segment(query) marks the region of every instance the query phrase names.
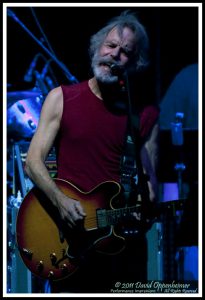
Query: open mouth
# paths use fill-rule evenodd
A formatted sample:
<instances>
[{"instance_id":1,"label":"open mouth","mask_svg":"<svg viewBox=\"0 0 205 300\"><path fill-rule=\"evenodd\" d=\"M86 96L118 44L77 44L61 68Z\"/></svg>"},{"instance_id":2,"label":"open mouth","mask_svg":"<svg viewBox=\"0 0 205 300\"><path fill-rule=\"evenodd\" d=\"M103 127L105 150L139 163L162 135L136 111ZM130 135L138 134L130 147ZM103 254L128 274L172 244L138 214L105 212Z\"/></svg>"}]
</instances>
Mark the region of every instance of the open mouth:
<instances>
[{"instance_id":1,"label":"open mouth","mask_svg":"<svg viewBox=\"0 0 205 300\"><path fill-rule=\"evenodd\" d=\"M102 62L98 64L100 65L99 66L103 68L104 70L108 71L113 75L118 75L123 73L124 72L124 68L121 66L115 63L111 62Z\"/></svg>"},{"instance_id":2,"label":"open mouth","mask_svg":"<svg viewBox=\"0 0 205 300\"><path fill-rule=\"evenodd\" d=\"M98 65L108 71L111 71L110 65L111 67L111 63L101 63Z\"/></svg>"}]
</instances>

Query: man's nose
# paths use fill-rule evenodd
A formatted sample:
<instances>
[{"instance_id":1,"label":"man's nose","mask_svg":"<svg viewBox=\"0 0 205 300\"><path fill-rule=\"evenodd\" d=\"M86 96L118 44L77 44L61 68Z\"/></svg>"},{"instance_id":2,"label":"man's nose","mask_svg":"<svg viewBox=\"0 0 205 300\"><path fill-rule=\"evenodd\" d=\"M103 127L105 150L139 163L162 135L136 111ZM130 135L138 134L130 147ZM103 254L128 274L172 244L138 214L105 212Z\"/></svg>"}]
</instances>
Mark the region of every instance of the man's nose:
<instances>
[{"instance_id":1,"label":"man's nose","mask_svg":"<svg viewBox=\"0 0 205 300\"><path fill-rule=\"evenodd\" d=\"M113 48L111 52L111 56L116 59L117 57L119 60L120 56L120 47L115 47L117 48Z\"/></svg>"}]
</instances>

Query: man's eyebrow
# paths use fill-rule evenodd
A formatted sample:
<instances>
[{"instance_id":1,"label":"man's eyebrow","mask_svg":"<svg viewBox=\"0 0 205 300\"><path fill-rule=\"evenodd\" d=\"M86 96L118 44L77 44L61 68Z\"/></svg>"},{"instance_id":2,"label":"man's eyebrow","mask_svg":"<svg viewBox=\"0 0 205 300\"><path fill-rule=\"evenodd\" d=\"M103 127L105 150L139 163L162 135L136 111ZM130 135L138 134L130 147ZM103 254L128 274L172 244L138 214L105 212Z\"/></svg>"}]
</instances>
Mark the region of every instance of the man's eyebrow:
<instances>
[{"instance_id":1,"label":"man's eyebrow","mask_svg":"<svg viewBox=\"0 0 205 300\"><path fill-rule=\"evenodd\" d=\"M109 40L105 40L104 43L117 44L118 45L119 44L117 40L111 39L113 40L109 39L111 40L107 39ZM132 51L133 50L131 45L122 45L121 47L124 49L129 50L127 51Z\"/></svg>"}]
</instances>

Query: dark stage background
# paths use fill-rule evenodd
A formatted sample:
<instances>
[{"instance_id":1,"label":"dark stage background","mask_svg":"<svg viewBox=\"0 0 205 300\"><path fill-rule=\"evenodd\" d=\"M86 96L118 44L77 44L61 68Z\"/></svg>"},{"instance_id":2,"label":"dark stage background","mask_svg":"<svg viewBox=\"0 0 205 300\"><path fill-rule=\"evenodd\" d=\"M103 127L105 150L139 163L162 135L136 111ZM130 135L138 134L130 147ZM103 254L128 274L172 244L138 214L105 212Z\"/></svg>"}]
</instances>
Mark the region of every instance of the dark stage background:
<instances>
[{"instance_id":1,"label":"dark stage background","mask_svg":"<svg viewBox=\"0 0 205 300\"><path fill-rule=\"evenodd\" d=\"M187 65L197 61L198 57L198 7L146 7L146 3L144 7L130 7L130 9L136 12L140 20L146 27L150 40L150 72L156 84L157 94L158 99L162 96L175 74L182 68ZM33 7L34 13L54 51L58 59L65 64L70 72L80 81L88 78L90 74L89 64L89 60L87 52L89 41L89 37L99 29L111 18L127 8L123 7ZM8 16L7 27L7 60L8 84L18 87L18 85L22 87L24 82L23 77L31 62L36 53L40 52L49 57L26 31L12 18ZM40 40L43 38L35 20L31 7L11 7L17 18ZM52 67L56 75L59 83L67 80L64 75L54 63ZM43 44L47 47L46 43Z\"/></svg>"}]
</instances>

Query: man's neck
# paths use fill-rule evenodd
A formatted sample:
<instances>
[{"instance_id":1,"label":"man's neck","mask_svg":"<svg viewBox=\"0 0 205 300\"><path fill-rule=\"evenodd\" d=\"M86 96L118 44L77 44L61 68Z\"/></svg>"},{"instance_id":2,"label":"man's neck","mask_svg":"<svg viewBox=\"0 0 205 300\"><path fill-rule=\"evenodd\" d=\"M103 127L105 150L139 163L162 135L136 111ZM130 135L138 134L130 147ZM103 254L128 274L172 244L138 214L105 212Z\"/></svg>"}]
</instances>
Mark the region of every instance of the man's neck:
<instances>
[{"instance_id":1,"label":"man's neck","mask_svg":"<svg viewBox=\"0 0 205 300\"><path fill-rule=\"evenodd\" d=\"M99 88L98 82L97 81L95 77L91 78L88 82L88 84L90 88L93 93L97 97L101 100L103 100L101 92Z\"/></svg>"},{"instance_id":2,"label":"man's neck","mask_svg":"<svg viewBox=\"0 0 205 300\"><path fill-rule=\"evenodd\" d=\"M98 83L98 82L95 77L92 77L88 82L88 84L91 90L96 97L103 101L106 107L111 111L116 114L125 114L127 111L127 96L126 92L121 92L118 84L107 85Z\"/></svg>"}]
</instances>

